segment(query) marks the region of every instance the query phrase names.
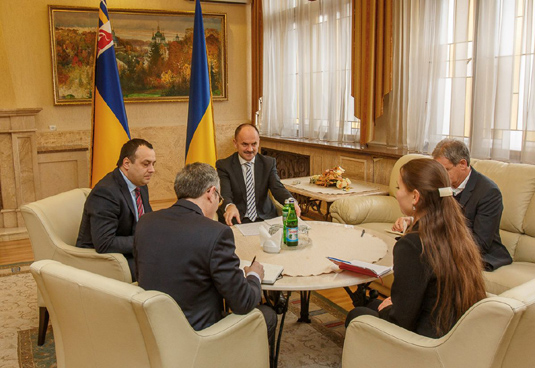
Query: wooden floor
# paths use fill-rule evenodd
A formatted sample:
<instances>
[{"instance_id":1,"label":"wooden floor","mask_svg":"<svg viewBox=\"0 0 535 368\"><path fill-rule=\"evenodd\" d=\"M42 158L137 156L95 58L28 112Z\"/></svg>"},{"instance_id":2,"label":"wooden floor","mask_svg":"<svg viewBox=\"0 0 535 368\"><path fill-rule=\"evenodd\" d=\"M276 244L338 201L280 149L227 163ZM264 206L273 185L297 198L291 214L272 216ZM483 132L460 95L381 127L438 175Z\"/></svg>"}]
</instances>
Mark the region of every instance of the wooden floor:
<instances>
[{"instance_id":1,"label":"wooden floor","mask_svg":"<svg viewBox=\"0 0 535 368\"><path fill-rule=\"evenodd\" d=\"M22 239L24 240L19 240L0 242L0 266L25 262L30 262L34 260L34 257L29 239ZM343 288L339 288L337 289L331 289L317 292L329 299L343 308L350 311L353 307L349 297ZM156 201L151 203L151 207L155 210L169 207L174 201ZM304 219L316 219L314 215L306 217Z\"/></svg>"}]
</instances>

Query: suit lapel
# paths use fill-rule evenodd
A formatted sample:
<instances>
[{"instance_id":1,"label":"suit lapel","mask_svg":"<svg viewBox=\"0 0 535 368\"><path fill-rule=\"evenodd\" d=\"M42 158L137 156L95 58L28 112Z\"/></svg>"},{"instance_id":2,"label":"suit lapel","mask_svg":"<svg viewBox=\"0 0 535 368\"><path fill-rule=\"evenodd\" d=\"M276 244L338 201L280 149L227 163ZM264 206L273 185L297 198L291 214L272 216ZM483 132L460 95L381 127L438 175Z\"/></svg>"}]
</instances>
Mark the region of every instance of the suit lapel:
<instances>
[{"instance_id":1,"label":"suit lapel","mask_svg":"<svg viewBox=\"0 0 535 368\"><path fill-rule=\"evenodd\" d=\"M140 191L142 199L144 209L144 213L147 213L152 212L152 209L149 202L148 195L148 187L146 186L142 186L144 187L140 187Z\"/></svg>"},{"instance_id":2,"label":"suit lapel","mask_svg":"<svg viewBox=\"0 0 535 368\"><path fill-rule=\"evenodd\" d=\"M116 181L118 184L120 188L121 193L123 196L131 212L134 216L135 218L135 211L131 194L128 189L128 187L122 175L119 171L120 169L118 169L118 168L114 170L114 174Z\"/></svg>"},{"instance_id":3,"label":"suit lapel","mask_svg":"<svg viewBox=\"0 0 535 368\"><path fill-rule=\"evenodd\" d=\"M479 174L472 168L471 167L471 172L470 177L464 189L461 194L461 197L459 201L460 205L464 208L466 204L470 198L477 182Z\"/></svg>"},{"instance_id":4,"label":"suit lapel","mask_svg":"<svg viewBox=\"0 0 535 368\"><path fill-rule=\"evenodd\" d=\"M234 176L237 180L243 199L246 204L246 188L245 181L242 168L237 153L235 153L232 160L232 168L234 175Z\"/></svg>"}]
</instances>

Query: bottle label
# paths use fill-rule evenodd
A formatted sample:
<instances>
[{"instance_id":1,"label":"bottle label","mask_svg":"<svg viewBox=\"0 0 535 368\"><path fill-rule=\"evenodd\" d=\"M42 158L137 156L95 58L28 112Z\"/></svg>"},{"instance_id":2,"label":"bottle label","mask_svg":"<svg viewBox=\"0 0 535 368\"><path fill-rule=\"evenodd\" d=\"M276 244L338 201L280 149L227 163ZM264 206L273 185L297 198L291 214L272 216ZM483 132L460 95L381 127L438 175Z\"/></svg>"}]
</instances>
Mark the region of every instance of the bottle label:
<instances>
[{"instance_id":1,"label":"bottle label","mask_svg":"<svg viewBox=\"0 0 535 368\"><path fill-rule=\"evenodd\" d=\"M286 230L286 241L287 245L297 245L298 243L298 229L297 227L291 228L289 226Z\"/></svg>"}]
</instances>

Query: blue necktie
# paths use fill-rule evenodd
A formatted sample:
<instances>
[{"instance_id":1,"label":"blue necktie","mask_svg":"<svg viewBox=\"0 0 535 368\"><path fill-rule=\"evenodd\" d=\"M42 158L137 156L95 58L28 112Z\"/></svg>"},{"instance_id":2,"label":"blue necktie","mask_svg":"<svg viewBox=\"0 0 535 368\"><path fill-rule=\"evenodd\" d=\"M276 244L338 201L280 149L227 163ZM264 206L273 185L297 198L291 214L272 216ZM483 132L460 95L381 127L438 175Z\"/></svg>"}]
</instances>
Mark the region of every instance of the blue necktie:
<instances>
[{"instance_id":1,"label":"blue necktie","mask_svg":"<svg viewBox=\"0 0 535 368\"><path fill-rule=\"evenodd\" d=\"M255 221L257 217L256 205L255 196L255 190L252 169L252 162L246 162L246 187L247 207L247 211L245 217L248 217L251 221Z\"/></svg>"}]
</instances>

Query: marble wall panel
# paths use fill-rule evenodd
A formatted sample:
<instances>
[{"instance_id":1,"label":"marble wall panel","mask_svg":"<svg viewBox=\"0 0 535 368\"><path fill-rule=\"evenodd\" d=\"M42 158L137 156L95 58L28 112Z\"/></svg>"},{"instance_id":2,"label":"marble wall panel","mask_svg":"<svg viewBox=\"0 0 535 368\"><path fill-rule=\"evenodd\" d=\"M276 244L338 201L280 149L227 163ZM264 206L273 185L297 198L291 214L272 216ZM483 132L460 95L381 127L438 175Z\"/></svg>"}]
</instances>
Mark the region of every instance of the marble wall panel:
<instances>
[{"instance_id":1,"label":"marble wall panel","mask_svg":"<svg viewBox=\"0 0 535 368\"><path fill-rule=\"evenodd\" d=\"M321 155L316 155L318 154L311 156L311 174L316 175L320 174L325 170L324 168L325 166L323 162L323 156Z\"/></svg>"},{"instance_id":2,"label":"marble wall panel","mask_svg":"<svg viewBox=\"0 0 535 368\"><path fill-rule=\"evenodd\" d=\"M15 179L13 161L13 152L11 135L0 133L0 187L2 199L2 209L9 208L17 208L17 201ZM5 119L0 119L1 121Z\"/></svg>"},{"instance_id":3,"label":"marble wall panel","mask_svg":"<svg viewBox=\"0 0 535 368\"><path fill-rule=\"evenodd\" d=\"M7 228L15 228L20 226L19 224L18 220L17 211L14 209L9 209L7 210L2 210L1 212L3 220L2 223L2 227ZM21 224L23 224L23 222L20 223Z\"/></svg>"},{"instance_id":4,"label":"marble wall panel","mask_svg":"<svg viewBox=\"0 0 535 368\"><path fill-rule=\"evenodd\" d=\"M369 181L368 170L368 160L343 156L340 156L340 166L346 170L344 176L351 178L360 180Z\"/></svg>"},{"instance_id":5,"label":"marble wall panel","mask_svg":"<svg viewBox=\"0 0 535 368\"><path fill-rule=\"evenodd\" d=\"M18 209L22 204L36 200L40 194L40 188L37 176L35 116L41 109L20 108L22 109L0 109L0 187L1 197L0 228L18 228L24 223Z\"/></svg>"},{"instance_id":6,"label":"marble wall panel","mask_svg":"<svg viewBox=\"0 0 535 368\"><path fill-rule=\"evenodd\" d=\"M390 177L392 169L397 159L391 158L374 158L374 182L379 184L390 185Z\"/></svg>"},{"instance_id":7,"label":"marble wall panel","mask_svg":"<svg viewBox=\"0 0 535 368\"><path fill-rule=\"evenodd\" d=\"M62 162L47 162L39 164L39 171L41 182L43 183L42 190L43 198L71 190L80 187L77 172L77 161L64 161Z\"/></svg>"},{"instance_id":8,"label":"marble wall panel","mask_svg":"<svg viewBox=\"0 0 535 368\"><path fill-rule=\"evenodd\" d=\"M88 158L88 150L58 152L42 152L38 154L38 165L40 182L42 194L42 198L57 194L76 188L89 187Z\"/></svg>"},{"instance_id":9,"label":"marble wall panel","mask_svg":"<svg viewBox=\"0 0 535 368\"><path fill-rule=\"evenodd\" d=\"M309 155L311 163L311 174L319 174L328 169L340 165L346 170L346 175L353 178L388 185L391 170L397 159L388 155L382 156L376 153L369 154L361 150L355 150L353 154L350 150L340 150L335 147L325 145L325 147L305 144L295 144L291 142L267 138L261 141L261 146L263 147Z\"/></svg>"},{"instance_id":10,"label":"marble wall panel","mask_svg":"<svg viewBox=\"0 0 535 368\"><path fill-rule=\"evenodd\" d=\"M176 174L184 166L185 156L185 142L186 126L162 126L131 129L131 136L145 139L152 144L156 153L156 171L149 185L151 200L167 200L175 198L173 185ZM66 160L53 158L50 152L59 153L81 147L87 150L87 158L84 162L77 158L77 166L64 166L65 171L70 169L71 173L66 174L64 186L70 187L74 185L75 171L83 171L88 178L90 164L89 159L90 131L57 131L53 132L40 132L36 135L40 152L39 157L40 166L47 161L62 162ZM216 145L218 158L225 158L234 152L233 137L235 128L244 121L236 121L223 124L216 124ZM45 177L40 182L48 196L54 191L55 184L59 179L53 175L45 174L45 167L39 167ZM77 178L79 187L88 186Z\"/></svg>"},{"instance_id":11,"label":"marble wall panel","mask_svg":"<svg viewBox=\"0 0 535 368\"><path fill-rule=\"evenodd\" d=\"M36 200L40 197L40 191L36 189L40 187L35 175L36 172L34 163L34 159L36 159L36 148L33 141L34 137L34 133L18 133L13 135L13 151L15 175L15 181L17 189L17 203L20 204L32 202Z\"/></svg>"}]
</instances>

